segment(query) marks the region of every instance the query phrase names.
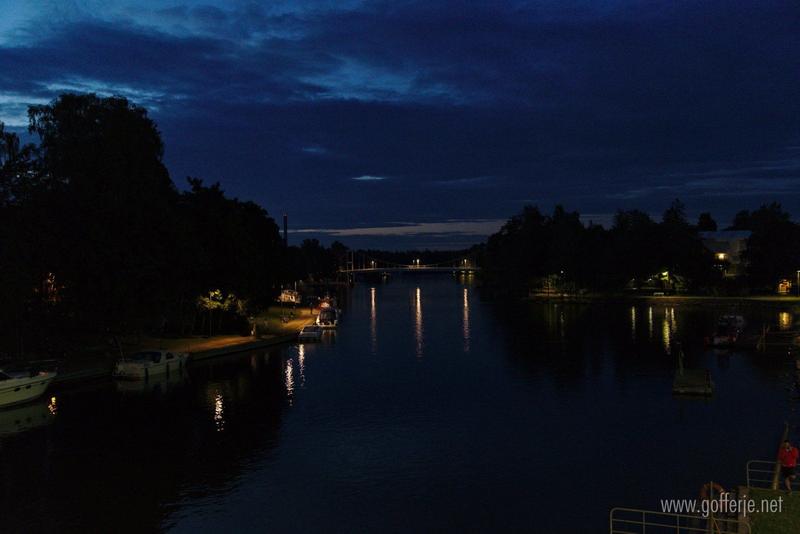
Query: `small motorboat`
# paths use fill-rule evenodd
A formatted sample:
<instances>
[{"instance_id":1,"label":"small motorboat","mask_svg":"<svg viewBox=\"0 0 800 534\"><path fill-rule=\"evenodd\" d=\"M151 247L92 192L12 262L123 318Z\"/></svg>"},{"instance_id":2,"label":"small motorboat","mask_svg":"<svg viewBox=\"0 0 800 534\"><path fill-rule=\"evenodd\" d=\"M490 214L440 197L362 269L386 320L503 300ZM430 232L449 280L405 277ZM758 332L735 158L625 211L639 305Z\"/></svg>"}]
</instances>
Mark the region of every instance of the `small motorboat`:
<instances>
[{"instance_id":1,"label":"small motorboat","mask_svg":"<svg viewBox=\"0 0 800 534\"><path fill-rule=\"evenodd\" d=\"M323 331L322 327L318 325L307 325L302 328L298 335L298 340L303 341L320 341Z\"/></svg>"},{"instance_id":2,"label":"small motorboat","mask_svg":"<svg viewBox=\"0 0 800 534\"><path fill-rule=\"evenodd\" d=\"M170 370L175 371L179 371L184 368L189 357L188 353L175 352L163 350L148 350L135 353L128 357L124 357L116 363L113 373L113 378L124 379L131 379L136 380L147 379L151 376L170 372Z\"/></svg>"},{"instance_id":3,"label":"small motorboat","mask_svg":"<svg viewBox=\"0 0 800 534\"><path fill-rule=\"evenodd\" d=\"M329 305L325 307L321 307L318 316L317 314L316 324L320 327L324 329L336 328L338 325L338 319L339 311L334 307Z\"/></svg>"},{"instance_id":4,"label":"small motorboat","mask_svg":"<svg viewBox=\"0 0 800 534\"><path fill-rule=\"evenodd\" d=\"M719 324L723 324L741 330L745 329L746 322L743 316L739 315L722 315L719 320Z\"/></svg>"},{"instance_id":5,"label":"small motorboat","mask_svg":"<svg viewBox=\"0 0 800 534\"><path fill-rule=\"evenodd\" d=\"M738 341L743 332L746 325L744 318L740 315L724 315L719 318L715 332L708 340L709 344L716 347L725 347L735 345Z\"/></svg>"},{"instance_id":6,"label":"small motorboat","mask_svg":"<svg viewBox=\"0 0 800 534\"><path fill-rule=\"evenodd\" d=\"M53 371L44 371L31 368L16 368L7 367L5 368L0 368L0 407L12 406L28 402L39 398L46 390L48 386L58 374Z\"/></svg>"}]
</instances>

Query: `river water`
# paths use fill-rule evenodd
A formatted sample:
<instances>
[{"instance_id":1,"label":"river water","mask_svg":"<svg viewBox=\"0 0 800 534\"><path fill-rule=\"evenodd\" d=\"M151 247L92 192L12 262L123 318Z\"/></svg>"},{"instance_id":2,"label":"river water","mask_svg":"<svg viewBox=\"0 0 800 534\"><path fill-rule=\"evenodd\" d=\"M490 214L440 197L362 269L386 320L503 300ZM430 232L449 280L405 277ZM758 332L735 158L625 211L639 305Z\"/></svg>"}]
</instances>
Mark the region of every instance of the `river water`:
<instances>
[{"instance_id":1,"label":"river water","mask_svg":"<svg viewBox=\"0 0 800 534\"><path fill-rule=\"evenodd\" d=\"M794 381L791 355L706 350L701 340L727 308L659 305L531 303L511 305L482 300L470 281L443 276L405 276L384 284L359 283L349 292L339 329L317 344L294 345L193 364L186 373L150 383L102 384L53 392L39 403L0 412L0 497L3 507L2 532L64 531L103 532L135 531L304 532L519 530L538 532L607 532L609 508L616 506L657 509L661 498L695 498L702 483L712 478L727 486L744 483L747 460L773 458L784 420L796 421L788 388ZM712 400L679 399L670 393L674 361L665 351L673 334L684 340L689 366L709 368L717 386ZM772 323L786 327L794 319L790 309L754 308L743 311L752 324Z\"/></svg>"}]
</instances>

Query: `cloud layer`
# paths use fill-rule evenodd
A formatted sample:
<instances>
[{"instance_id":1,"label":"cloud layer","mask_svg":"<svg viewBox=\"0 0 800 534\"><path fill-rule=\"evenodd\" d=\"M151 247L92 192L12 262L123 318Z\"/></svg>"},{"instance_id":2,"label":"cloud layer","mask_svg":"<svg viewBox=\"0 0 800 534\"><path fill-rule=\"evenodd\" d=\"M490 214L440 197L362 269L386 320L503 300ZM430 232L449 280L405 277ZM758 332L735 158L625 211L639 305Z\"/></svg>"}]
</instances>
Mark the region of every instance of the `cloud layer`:
<instances>
[{"instance_id":1,"label":"cloud layer","mask_svg":"<svg viewBox=\"0 0 800 534\"><path fill-rule=\"evenodd\" d=\"M800 98L800 34L796 29L800 6L795 2L600 2L554 1L493 3L484 8L473 2L191 2L167 7L157 2L11 2L0 25L0 119L18 128L24 126L26 104L45 102L61 91L89 91L126 96L150 109L165 135L167 162L177 183L187 174L220 181L230 193L258 201L273 212L288 212L296 225L318 228L381 226L392 220L438 221L499 219L514 213L528 200L547 209L557 202L585 212L609 213L618 207L638 207L657 213L675 196L683 198L691 211L712 210L724 221L733 211L775 199L800 214Z\"/></svg>"}]
</instances>

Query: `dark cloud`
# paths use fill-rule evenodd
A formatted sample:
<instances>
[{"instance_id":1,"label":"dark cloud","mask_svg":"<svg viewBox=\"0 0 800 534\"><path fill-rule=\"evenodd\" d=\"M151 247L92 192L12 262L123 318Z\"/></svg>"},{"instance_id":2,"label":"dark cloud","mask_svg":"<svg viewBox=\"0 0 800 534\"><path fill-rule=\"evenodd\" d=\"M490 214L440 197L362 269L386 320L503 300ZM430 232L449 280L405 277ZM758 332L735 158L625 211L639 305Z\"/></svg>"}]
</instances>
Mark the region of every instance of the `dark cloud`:
<instances>
[{"instance_id":1,"label":"dark cloud","mask_svg":"<svg viewBox=\"0 0 800 534\"><path fill-rule=\"evenodd\" d=\"M419 2L364 3L315 2L193 6L149 9L146 4L44 25L45 11L0 44L0 118L20 120L23 103L45 100L64 89L123 94L151 108L164 133L169 166L178 184L189 174L220 181L233 194L257 200L274 212L289 211L295 224L310 227L377 227L393 220L497 219L519 210L523 198L548 208L558 201L583 212L608 214L618 207L638 207L658 214L675 195L685 199L691 212L711 210L724 220L737 210L775 199L800 214L800 169L795 166L800 122L800 33L800 8L796 2L552 2L527 3ZM351 180L363 176L392 177L382 180Z\"/></svg>"}]
</instances>

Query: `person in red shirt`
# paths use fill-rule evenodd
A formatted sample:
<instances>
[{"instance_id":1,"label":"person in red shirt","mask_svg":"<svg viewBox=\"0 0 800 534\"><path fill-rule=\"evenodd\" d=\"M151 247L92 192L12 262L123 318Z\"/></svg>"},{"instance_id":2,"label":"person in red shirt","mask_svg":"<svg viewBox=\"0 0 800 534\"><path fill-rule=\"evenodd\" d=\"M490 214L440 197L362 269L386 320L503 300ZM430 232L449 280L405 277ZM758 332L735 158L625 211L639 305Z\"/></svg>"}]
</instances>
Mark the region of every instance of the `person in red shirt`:
<instances>
[{"instance_id":1,"label":"person in red shirt","mask_svg":"<svg viewBox=\"0 0 800 534\"><path fill-rule=\"evenodd\" d=\"M787 492L791 493L792 488L791 485L796 476L796 470L798 458L800 451L796 448L792 446L789 440L785 440L778 453L778 457L781 467L781 474L784 478L784 482Z\"/></svg>"}]
</instances>

